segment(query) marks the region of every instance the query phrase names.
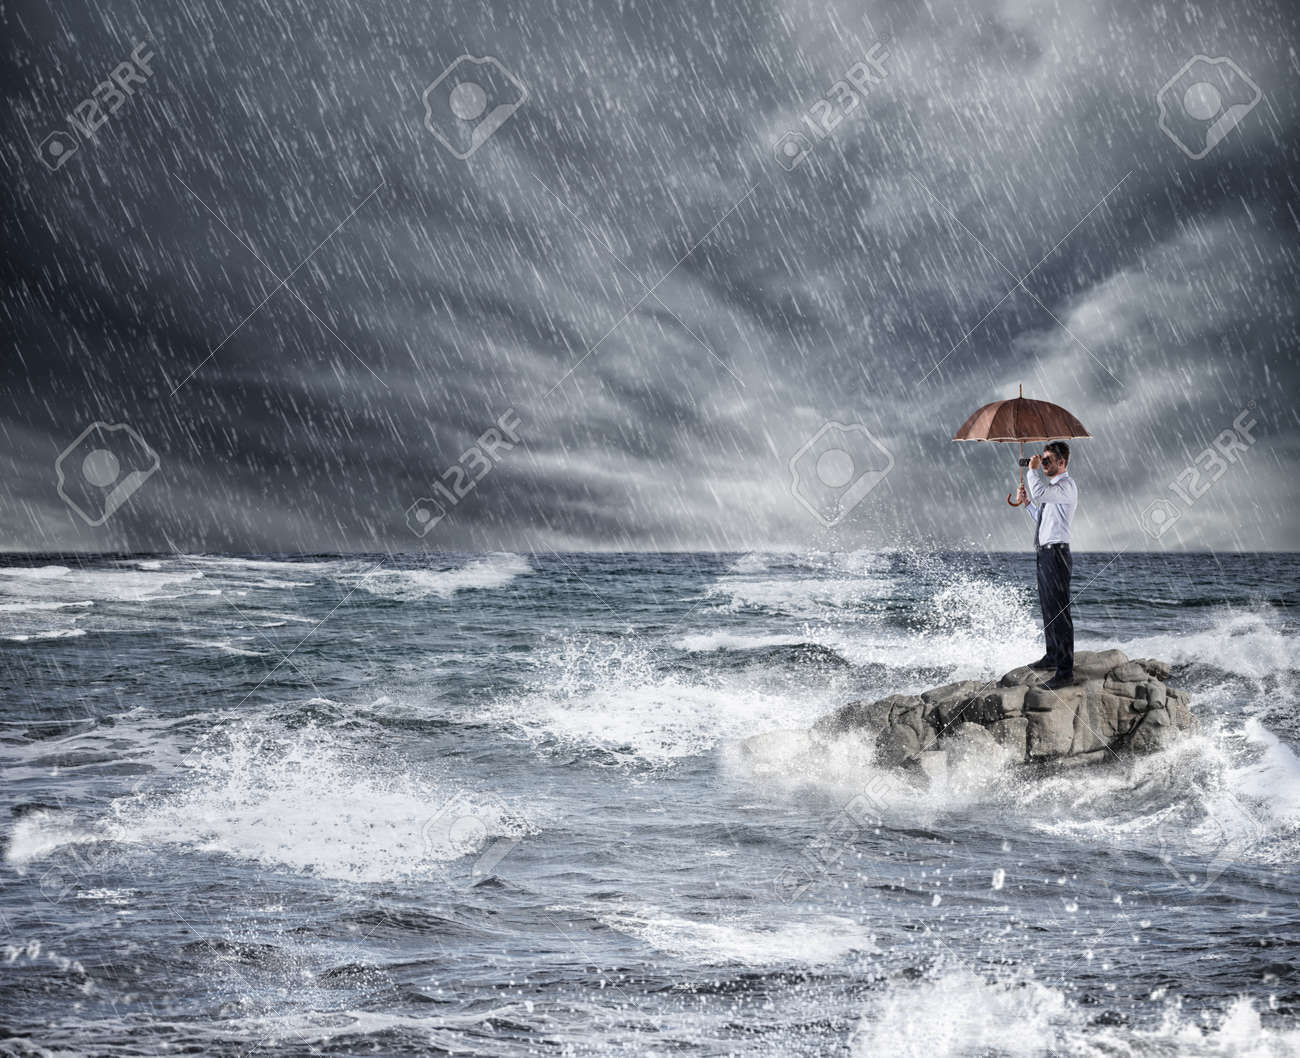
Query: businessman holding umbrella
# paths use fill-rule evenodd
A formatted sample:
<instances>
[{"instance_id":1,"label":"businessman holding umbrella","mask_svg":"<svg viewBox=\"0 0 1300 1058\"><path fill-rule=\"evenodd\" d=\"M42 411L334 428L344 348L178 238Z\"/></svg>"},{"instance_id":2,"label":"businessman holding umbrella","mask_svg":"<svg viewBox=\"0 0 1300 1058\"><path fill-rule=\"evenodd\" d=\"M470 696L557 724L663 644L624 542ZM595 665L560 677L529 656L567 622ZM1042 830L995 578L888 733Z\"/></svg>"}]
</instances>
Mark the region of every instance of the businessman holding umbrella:
<instances>
[{"instance_id":1,"label":"businessman holding umbrella","mask_svg":"<svg viewBox=\"0 0 1300 1058\"><path fill-rule=\"evenodd\" d=\"M954 440L977 440L1020 443L1021 480L1015 500L1006 497L1011 506L1024 505L1034 521L1038 595L1043 619L1046 655L1031 664L1031 668L1054 671L1052 677L1041 685L1051 690L1066 686L1073 681L1074 640L1070 590L1071 571L1070 526L1078 504L1078 488L1068 472L1070 447L1062 438L1091 437L1080 421L1059 405L1023 398L1023 389L1017 398L994 402L977 410L955 435ZM1025 460L1023 452L1025 442L1048 442L1041 453Z\"/></svg>"},{"instance_id":2,"label":"businessman holding umbrella","mask_svg":"<svg viewBox=\"0 0 1300 1058\"><path fill-rule=\"evenodd\" d=\"M1037 585L1044 627L1046 654L1030 666L1036 669L1054 669L1054 676L1042 685L1050 690L1069 685L1073 679L1074 636L1070 594L1072 563L1070 547L1070 526L1078 501L1078 488L1068 472L1069 446L1065 441L1053 441L1030 459L1026 483L1019 486L1017 499L1035 520L1035 542L1037 565Z\"/></svg>"}]
</instances>

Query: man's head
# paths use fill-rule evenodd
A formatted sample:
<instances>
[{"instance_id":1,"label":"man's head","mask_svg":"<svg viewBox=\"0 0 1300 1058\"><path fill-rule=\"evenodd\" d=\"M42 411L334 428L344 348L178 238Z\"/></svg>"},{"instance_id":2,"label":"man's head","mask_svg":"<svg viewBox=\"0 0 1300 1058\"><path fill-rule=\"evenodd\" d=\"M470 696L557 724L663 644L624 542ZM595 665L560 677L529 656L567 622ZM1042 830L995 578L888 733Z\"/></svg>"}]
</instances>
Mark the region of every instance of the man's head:
<instances>
[{"instance_id":1,"label":"man's head","mask_svg":"<svg viewBox=\"0 0 1300 1058\"><path fill-rule=\"evenodd\" d=\"M1070 453L1068 444L1063 441L1054 441L1045 445L1042 457L1043 470L1050 476L1054 476L1065 471L1068 464Z\"/></svg>"}]
</instances>

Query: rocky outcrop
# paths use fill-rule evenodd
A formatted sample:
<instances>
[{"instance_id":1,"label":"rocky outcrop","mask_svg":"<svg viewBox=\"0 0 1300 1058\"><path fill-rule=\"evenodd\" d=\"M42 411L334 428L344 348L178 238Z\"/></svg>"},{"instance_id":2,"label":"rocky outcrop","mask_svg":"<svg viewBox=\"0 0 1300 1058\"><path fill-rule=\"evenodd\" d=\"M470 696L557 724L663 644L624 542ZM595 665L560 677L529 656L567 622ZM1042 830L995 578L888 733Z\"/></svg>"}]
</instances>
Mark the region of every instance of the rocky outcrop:
<instances>
[{"instance_id":1,"label":"rocky outcrop","mask_svg":"<svg viewBox=\"0 0 1300 1058\"><path fill-rule=\"evenodd\" d=\"M1131 660L1118 650L1075 653L1075 684L1052 691L1041 686L1052 674L1019 667L993 682L959 681L912 695L896 694L874 702L855 701L818 720L808 734L815 741L827 741L851 734L873 740L876 762L895 766L932 766L934 754L956 757L1003 748L1002 753L1022 762L1069 766L1104 761L1125 753L1147 753L1166 747L1176 736L1195 727L1187 694L1167 685L1171 666L1154 659Z\"/></svg>"}]
</instances>

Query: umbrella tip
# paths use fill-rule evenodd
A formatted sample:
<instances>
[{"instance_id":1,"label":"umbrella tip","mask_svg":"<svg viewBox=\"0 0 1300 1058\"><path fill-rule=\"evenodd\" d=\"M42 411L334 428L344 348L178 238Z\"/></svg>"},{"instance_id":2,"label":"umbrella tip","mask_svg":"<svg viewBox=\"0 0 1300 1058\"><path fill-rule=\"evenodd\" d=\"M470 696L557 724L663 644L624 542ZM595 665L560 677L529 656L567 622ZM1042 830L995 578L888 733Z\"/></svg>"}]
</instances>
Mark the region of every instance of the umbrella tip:
<instances>
[{"instance_id":1,"label":"umbrella tip","mask_svg":"<svg viewBox=\"0 0 1300 1058\"><path fill-rule=\"evenodd\" d=\"M1019 398L1023 398L1023 383L1019 384Z\"/></svg>"}]
</instances>

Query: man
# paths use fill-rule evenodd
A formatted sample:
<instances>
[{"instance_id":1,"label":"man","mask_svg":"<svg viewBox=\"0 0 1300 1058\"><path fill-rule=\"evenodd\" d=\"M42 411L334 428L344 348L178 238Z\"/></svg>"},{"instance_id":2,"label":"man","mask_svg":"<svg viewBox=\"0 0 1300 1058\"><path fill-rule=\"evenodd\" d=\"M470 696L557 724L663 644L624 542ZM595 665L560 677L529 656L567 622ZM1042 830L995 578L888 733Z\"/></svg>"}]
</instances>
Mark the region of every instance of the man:
<instances>
[{"instance_id":1,"label":"man","mask_svg":"<svg viewBox=\"0 0 1300 1058\"><path fill-rule=\"evenodd\" d=\"M1038 592L1042 614L1046 647L1046 654L1030 666L1035 669L1054 670L1054 675L1041 686L1053 690L1068 686L1073 680L1074 633L1070 605L1070 585L1072 562L1070 548L1070 526L1078 501L1078 490L1067 470L1070 454L1067 442L1055 441L1046 445L1042 454L1031 457L1027 479L1028 493L1022 484L1017 496L1036 523L1035 538Z\"/></svg>"}]
</instances>

